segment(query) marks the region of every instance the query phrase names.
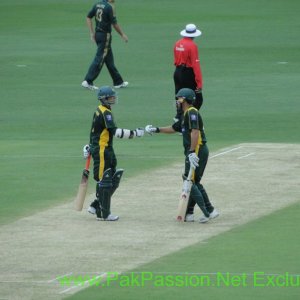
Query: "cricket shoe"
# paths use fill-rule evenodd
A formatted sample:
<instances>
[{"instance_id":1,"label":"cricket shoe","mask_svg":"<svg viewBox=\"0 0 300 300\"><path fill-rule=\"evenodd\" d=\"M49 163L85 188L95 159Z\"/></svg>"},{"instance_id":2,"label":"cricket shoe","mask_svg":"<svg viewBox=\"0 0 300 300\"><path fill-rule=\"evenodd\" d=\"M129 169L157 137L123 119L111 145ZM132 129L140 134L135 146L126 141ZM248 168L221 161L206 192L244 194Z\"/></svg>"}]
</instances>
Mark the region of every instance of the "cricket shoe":
<instances>
[{"instance_id":1,"label":"cricket shoe","mask_svg":"<svg viewBox=\"0 0 300 300\"><path fill-rule=\"evenodd\" d=\"M213 219L218 217L219 216L219 212L215 209L210 213L209 218L209 219Z\"/></svg>"},{"instance_id":2,"label":"cricket shoe","mask_svg":"<svg viewBox=\"0 0 300 300\"><path fill-rule=\"evenodd\" d=\"M87 211L89 212L89 213L94 215L95 213L96 215L96 209L94 207L90 206L89 207Z\"/></svg>"},{"instance_id":3,"label":"cricket shoe","mask_svg":"<svg viewBox=\"0 0 300 300\"><path fill-rule=\"evenodd\" d=\"M105 218L101 218L97 217L97 220L100 221L117 221L119 218L119 216L112 215L110 214L107 218L103 219Z\"/></svg>"},{"instance_id":4,"label":"cricket shoe","mask_svg":"<svg viewBox=\"0 0 300 300\"><path fill-rule=\"evenodd\" d=\"M200 217L199 222L202 223L207 223L209 220L209 218L203 215L204 216Z\"/></svg>"},{"instance_id":5,"label":"cricket shoe","mask_svg":"<svg viewBox=\"0 0 300 300\"><path fill-rule=\"evenodd\" d=\"M95 199L90 205L87 211L92 214L96 214L96 211L99 206L99 203L97 199Z\"/></svg>"},{"instance_id":6,"label":"cricket shoe","mask_svg":"<svg viewBox=\"0 0 300 300\"><path fill-rule=\"evenodd\" d=\"M187 214L185 218L185 222L194 222L194 215L192 214Z\"/></svg>"},{"instance_id":7,"label":"cricket shoe","mask_svg":"<svg viewBox=\"0 0 300 300\"><path fill-rule=\"evenodd\" d=\"M82 87L87 89L94 90L98 90L98 87L94 86L93 84L89 84L85 79L81 84Z\"/></svg>"},{"instance_id":8,"label":"cricket shoe","mask_svg":"<svg viewBox=\"0 0 300 300\"><path fill-rule=\"evenodd\" d=\"M129 84L129 82L125 81L119 85L115 85L114 88L118 89L119 88L124 88L128 86Z\"/></svg>"}]
</instances>

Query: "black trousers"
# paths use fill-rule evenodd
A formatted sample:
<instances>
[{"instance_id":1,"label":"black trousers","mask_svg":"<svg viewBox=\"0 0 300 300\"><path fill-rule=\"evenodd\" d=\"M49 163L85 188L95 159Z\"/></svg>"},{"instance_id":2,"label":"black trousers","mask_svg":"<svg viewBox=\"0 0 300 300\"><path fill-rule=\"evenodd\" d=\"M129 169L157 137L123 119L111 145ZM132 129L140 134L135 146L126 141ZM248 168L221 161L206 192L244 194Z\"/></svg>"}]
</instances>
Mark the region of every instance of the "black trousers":
<instances>
[{"instance_id":1,"label":"black trousers","mask_svg":"<svg viewBox=\"0 0 300 300\"><path fill-rule=\"evenodd\" d=\"M206 144L202 144L204 145L200 146L199 150L197 154L199 158L199 166L195 169L194 178L194 182L197 188L202 196L203 200L206 209L210 214L214 209L214 208L210 201L207 193L205 189L201 183L201 180L205 170L207 163L209 155L209 150ZM193 214L196 203L195 199L191 196L190 197L187 210L187 214ZM187 176L190 166L189 160L186 156L185 165L185 175Z\"/></svg>"},{"instance_id":2,"label":"black trousers","mask_svg":"<svg viewBox=\"0 0 300 300\"><path fill-rule=\"evenodd\" d=\"M181 88L189 88L195 91L197 87L196 84L194 73L192 68L190 68L183 66L177 66L175 69L173 76L174 83L175 87L175 96ZM199 110L202 105L203 101L203 98L202 93L196 93L196 98L194 106ZM176 118L180 119L179 118L181 113L177 110L177 113Z\"/></svg>"},{"instance_id":3,"label":"black trousers","mask_svg":"<svg viewBox=\"0 0 300 300\"><path fill-rule=\"evenodd\" d=\"M119 72L116 67L114 62L114 58L111 46L112 38L111 33L97 32L96 33L95 37L97 45L97 51L93 61L90 66L88 71L84 79L90 84L97 78L101 71L104 63L108 70L113 81L113 85L119 85L123 83L123 80Z\"/></svg>"}]
</instances>

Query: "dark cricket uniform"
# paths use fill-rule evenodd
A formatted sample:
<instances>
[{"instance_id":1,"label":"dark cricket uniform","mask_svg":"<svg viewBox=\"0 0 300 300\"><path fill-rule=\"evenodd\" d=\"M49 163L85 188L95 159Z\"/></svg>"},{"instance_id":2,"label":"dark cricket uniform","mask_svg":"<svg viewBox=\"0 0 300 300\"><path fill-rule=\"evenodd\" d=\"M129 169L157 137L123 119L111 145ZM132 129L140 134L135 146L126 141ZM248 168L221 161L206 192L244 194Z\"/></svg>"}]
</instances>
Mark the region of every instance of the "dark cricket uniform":
<instances>
[{"instance_id":1,"label":"dark cricket uniform","mask_svg":"<svg viewBox=\"0 0 300 300\"><path fill-rule=\"evenodd\" d=\"M103 173L106 169L111 168L113 174L115 173L117 162L113 147L113 136L117 128L115 123L113 117L111 110L107 107L103 105L100 105L95 112L93 117L92 126L90 134L90 138L91 152L93 158L94 164L94 179L99 182L102 178Z\"/></svg>"},{"instance_id":2,"label":"dark cricket uniform","mask_svg":"<svg viewBox=\"0 0 300 300\"><path fill-rule=\"evenodd\" d=\"M207 142L203 126L203 121L199 112L195 107L191 107L183 114L182 119L172 125L173 129L178 132L182 133L185 158L185 175L187 178L189 171L190 167L190 163L188 157L189 152L191 144L191 133L192 129L198 129L200 132L198 142L196 147L195 152L199 158L199 166L195 170L192 179L195 185L202 195L205 207L210 214L214 209L210 202L207 194L204 188L200 182L205 170L208 161L209 151L206 142ZM187 211L188 214L193 214L194 208L196 202L192 195L194 190L192 190L190 199Z\"/></svg>"},{"instance_id":3,"label":"dark cricket uniform","mask_svg":"<svg viewBox=\"0 0 300 300\"><path fill-rule=\"evenodd\" d=\"M105 0L102 1L94 5L88 14L87 17L91 19L95 17L95 38L97 45L97 51L94 59L84 79L90 84L94 83L93 82L99 75L104 63L107 67L113 81L113 85L119 85L123 83L123 79L120 74L115 65L114 60L113 54L111 46L112 40L112 24L117 24L117 20L112 5Z\"/></svg>"},{"instance_id":4,"label":"dark cricket uniform","mask_svg":"<svg viewBox=\"0 0 300 300\"><path fill-rule=\"evenodd\" d=\"M181 88L189 88L195 91L197 89L202 89L203 84L202 75L199 58L197 45L195 43L192 38L184 37L176 42L173 49L174 53L174 61L175 69L173 77L175 86L175 96ZM202 93L196 93L196 98L194 106L199 110L202 104L203 100Z\"/></svg>"}]
</instances>

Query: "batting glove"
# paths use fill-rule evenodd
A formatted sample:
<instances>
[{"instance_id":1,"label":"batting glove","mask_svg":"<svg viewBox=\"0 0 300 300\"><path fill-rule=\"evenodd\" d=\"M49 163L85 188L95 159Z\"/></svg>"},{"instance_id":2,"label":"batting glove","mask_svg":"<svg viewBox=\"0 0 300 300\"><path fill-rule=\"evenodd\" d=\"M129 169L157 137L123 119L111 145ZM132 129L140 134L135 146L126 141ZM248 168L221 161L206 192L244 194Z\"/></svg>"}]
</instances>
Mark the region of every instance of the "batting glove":
<instances>
[{"instance_id":1,"label":"batting glove","mask_svg":"<svg viewBox=\"0 0 300 300\"><path fill-rule=\"evenodd\" d=\"M154 127L151 125L147 125L145 128L145 130L148 134L152 135L154 133L159 133L160 131L158 127Z\"/></svg>"},{"instance_id":2,"label":"batting glove","mask_svg":"<svg viewBox=\"0 0 300 300\"><path fill-rule=\"evenodd\" d=\"M88 144L84 146L83 149L83 155L84 159L87 159L89 157L90 153L90 145Z\"/></svg>"},{"instance_id":3,"label":"batting glove","mask_svg":"<svg viewBox=\"0 0 300 300\"><path fill-rule=\"evenodd\" d=\"M199 158L195 152L191 152L188 156L191 167L194 169L199 166L198 161L199 163Z\"/></svg>"},{"instance_id":4,"label":"batting glove","mask_svg":"<svg viewBox=\"0 0 300 300\"><path fill-rule=\"evenodd\" d=\"M144 136L144 129L142 128L137 128L136 130L135 128L135 133L136 137L140 137Z\"/></svg>"}]
</instances>

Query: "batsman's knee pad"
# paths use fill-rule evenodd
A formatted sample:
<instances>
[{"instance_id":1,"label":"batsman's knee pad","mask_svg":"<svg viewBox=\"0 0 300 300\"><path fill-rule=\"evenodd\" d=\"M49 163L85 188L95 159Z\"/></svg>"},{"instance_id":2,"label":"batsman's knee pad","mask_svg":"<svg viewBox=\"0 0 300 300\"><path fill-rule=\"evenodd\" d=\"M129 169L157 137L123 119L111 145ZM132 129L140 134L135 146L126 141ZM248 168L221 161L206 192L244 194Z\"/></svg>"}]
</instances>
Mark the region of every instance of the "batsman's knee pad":
<instances>
[{"instance_id":1,"label":"batsman's knee pad","mask_svg":"<svg viewBox=\"0 0 300 300\"><path fill-rule=\"evenodd\" d=\"M103 187L100 186L99 189L98 194L99 208L99 212L97 212L97 216L101 215L102 218L107 218L110 213L111 194L111 188Z\"/></svg>"},{"instance_id":2,"label":"batsman's knee pad","mask_svg":"<svg viewBox=\"0 0 300 300\"><path fill-rule=\"evenodd\" d=\"M112 186L112 171L110 167L109 169L105 170L101 179L99 183L99 187L102 188L111 188Z\"/></svg>"},{"instance_id":3,"label":"batsman's knee pad","mask_svg":"<svg viewBox=\"0 0 300 300\"><path fill-rule=\"evenodd\" d=\"M121 180L124 170L125 169L117 169L112 178L112 189L111 193L112 195L119 186L119 184Z\"/></svg>"},{"instance_id":4,"label":"batsman's knee pad","mask_svg":"<svg viewBox=\"0 0 300 300\"><path fill-rule=\"evenodd\" d=\"M105 170L103 174L102 179L98 182L96 190L97 196L97 198L99 202L99 210L97 213L97 217L107 218L110 213L111 192L112 184L112 171L109 167L109 169Z\"/></svg>"}]
</instances>

